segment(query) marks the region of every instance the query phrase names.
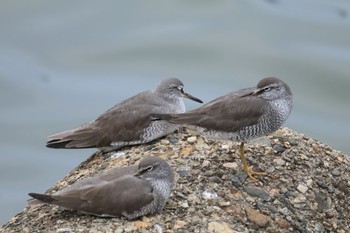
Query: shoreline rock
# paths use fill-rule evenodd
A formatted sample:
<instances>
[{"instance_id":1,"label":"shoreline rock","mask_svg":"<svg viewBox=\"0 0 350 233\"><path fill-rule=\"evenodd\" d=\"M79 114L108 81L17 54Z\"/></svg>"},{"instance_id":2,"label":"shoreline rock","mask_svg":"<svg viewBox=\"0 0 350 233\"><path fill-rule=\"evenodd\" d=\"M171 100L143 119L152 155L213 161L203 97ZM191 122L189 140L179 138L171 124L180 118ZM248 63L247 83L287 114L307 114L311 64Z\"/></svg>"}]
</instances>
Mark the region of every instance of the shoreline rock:
<instances>
[{"instance_id":1,"label":"shoreline rock","mask_svg":"<svg viewBox=\"0 0 350 233\"><path fill-rule=\"evenodd\" d=\"M118 152L118 156L105 157L98 153L94 154L47 191L54 192L78 180L116 166L126 166L134 163L144 156L156 155L166 159L176 172L175 185L166 207L161 215L143 217L135 221L117 218L101 218L82 214L50 205L27 207L0 228L0 232L96 232L109 232L113 233L124 232L248 232L348 232L350 228L350 157L316 140L286 128L282 128L268 137L271 144L246 144L245 149L249 165L253 165L255 170L269 173L268 177L261 177L257 183L247 178L241 171L241 162L238 154L239 144L207 140L194 132L186 131L169 135L162 139L149 144L125 148Z\"/></svg>"}]
</instances>

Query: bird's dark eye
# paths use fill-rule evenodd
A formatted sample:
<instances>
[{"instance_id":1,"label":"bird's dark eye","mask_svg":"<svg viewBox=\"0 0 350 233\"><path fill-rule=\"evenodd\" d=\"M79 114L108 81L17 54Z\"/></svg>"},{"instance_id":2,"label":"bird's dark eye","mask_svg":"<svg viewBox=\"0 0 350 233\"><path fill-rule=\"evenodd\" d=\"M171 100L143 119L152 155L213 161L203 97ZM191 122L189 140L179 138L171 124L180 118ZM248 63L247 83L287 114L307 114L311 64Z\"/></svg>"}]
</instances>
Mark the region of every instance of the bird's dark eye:
<instances>
[{"instance_id":1,"label":"bird's dark eye","mask_svg":"<svg viewBox=\"0 0 350 233\"><path fill-rule=\"evenodd\" d=\"M153 170L153 166L147 166L149 167L145 167L144 171L147 171L148 172Z\"/></svg>"},{"instance_id":2,"label":"bird's dark eye","mask_svg":"<svg viewBox=\"0 0 350 233\"><path fill-rule=\"evenodd\" d=\"M266 87L262 90L265 92L267 92L271 90L271 87Z\"/></svg>"}]
</instances>

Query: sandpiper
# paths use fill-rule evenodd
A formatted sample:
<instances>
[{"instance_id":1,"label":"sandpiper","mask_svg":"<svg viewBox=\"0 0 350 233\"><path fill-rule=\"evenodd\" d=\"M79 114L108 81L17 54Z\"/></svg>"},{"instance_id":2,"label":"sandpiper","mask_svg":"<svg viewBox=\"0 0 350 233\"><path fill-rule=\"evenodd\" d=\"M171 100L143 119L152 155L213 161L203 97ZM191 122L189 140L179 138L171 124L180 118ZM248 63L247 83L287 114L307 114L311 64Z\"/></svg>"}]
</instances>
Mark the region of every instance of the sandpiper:
<instances>
[{"instance_id":1,"label":"sandpiper","mask_svg":"<svg viewBox=\"0 0 350 233\"><path fill-rule=\"evenodd\" d=\"M69 148L73 149L86 148L97 148L106 152L116 150L124 146L130 145L143 144L164 136L175 131L178 127L165 121L159 121L155 122L150 119L150 114L164 114L181 113L185 112L185 106L182 97L190 99L197 102L202 103L201 100L183 91L184 84L176 78L170 78L161 81L155 89L143 92L125 100L111 108L101 115L95 120L73 129L49 136L46 146L52 148Z\"/></svg>"},{"instance_id":2,"label":"sandpiper","mask_svg":"<svg viewBox=\"0 0 350 233\"><path fill-rule=\"evenodd\" d=\"M142 159L138 164L127 167L115 168L92 177L86 178L71 185L64 189L52 194L47 194L29 193L30 196L35 198L28 201L29 206L45 203L57 205L66 208L76 210L83 213L95 215L103 217L119 217L124 216L130 220L145 215L151 215L160 213L163 209L173 186L174 178L173 171L165 160L154 156L150 156Z\"/></svg>"},{"instance_id":3,"label":"sandpiper","mask_svg":"<svg viewBox=\"0 0 350 233\"><path fill-rule=\"evenodd\" d=\"M251 139L267 135L277 130L286 120L290 114L293 106L292 93L288 85L279 79L273 77L269 77L261 80L256 87L243 89L236 92L232 92L218 98L196 109L180 114L158 114L152 115L155 121L160 120L166 120L171 123L185 126L197 130L205 135L215 138L237 141L241 142L239 150L244 170L252 180L256 180L252 175L265 175L267 174L253 171L252 167L248 167L246 159L244 155L244 143Z\"/></svg>"}]
</instances>

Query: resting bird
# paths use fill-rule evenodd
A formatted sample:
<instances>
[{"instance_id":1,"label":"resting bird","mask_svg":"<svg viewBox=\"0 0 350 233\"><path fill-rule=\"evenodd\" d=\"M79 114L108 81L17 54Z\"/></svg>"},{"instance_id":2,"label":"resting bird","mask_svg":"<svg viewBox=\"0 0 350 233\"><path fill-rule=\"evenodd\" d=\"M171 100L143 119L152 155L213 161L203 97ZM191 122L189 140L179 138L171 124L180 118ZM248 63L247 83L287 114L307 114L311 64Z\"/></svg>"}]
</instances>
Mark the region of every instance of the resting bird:
<instances>
[{"instance_id":1,"label":"resting bird","mask_svg":"<svg viewBox=\"0 0 350 233\"><path fill-rule=\"evenodd\" d=\"M185 106L181 97L187 98L202 103L201 100L184 92L183 88L184 86L182 82L175 78L170 78L161 81L155 89L143 92L121 102L105 112L95 120L73 129L49 136L46 146L52 148L68 148L72 149L89 148L98 148L106 152L120 149L121 147L129 145L143 144L164 136L175 131L178 127L165 121L152 122L150 118L150 114L171 113L181 113L185 112Z\"/></svg>"},{"instance_id":2,"label":"resting bird","mask_svg":"<svg viewBox=\"0 0 350 233\"><path fill-rule=\"evenodd\" d=\"M47 203L56 205L88 214L104 217L119 217L124 216L130 220L145 215L161 213L172 189L174 180L174 175L172 169L165 160L158 157L151 156L142 159L139 164L127 167L115 168L106 172L81 180L66 188L52 194L47 194L29 193L30 196L35 198L28 201L28 205L33 205Z\"/></svg>"},{"instance_id":3,"label":"resting bird","mask_svg":"<svg viewBox=\"0 0 350 233\"><path fill-rule=\"evenodd\" d=\"M272 77L261 79L256 87L244 89L224 95L194 110L179 114L153 114L152 116L154 121L161 120L165 120L171 123L185 126L194 129L207 136L214 138L237 141L241 142L239 151L243 166L243 170L247 173L249 177L255 180L254 175L266 175L266 173L261 173L253 171L252 167L248 167L244 153L244 143L251 139L267 135L277 130L286 120L290 114L293 105L292 98L292 93L288 85L279 79Z\"/></svg>"}]
</instances>

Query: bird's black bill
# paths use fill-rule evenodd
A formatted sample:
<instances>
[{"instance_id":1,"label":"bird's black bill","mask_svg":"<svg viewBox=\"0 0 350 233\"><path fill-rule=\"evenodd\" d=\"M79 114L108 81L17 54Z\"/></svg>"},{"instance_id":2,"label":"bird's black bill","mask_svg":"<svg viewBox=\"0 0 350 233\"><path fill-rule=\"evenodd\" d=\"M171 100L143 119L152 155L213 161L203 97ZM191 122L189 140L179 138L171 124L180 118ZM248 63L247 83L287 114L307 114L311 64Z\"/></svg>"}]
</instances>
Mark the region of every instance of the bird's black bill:
<instances>
[{"instance_id":1,"label":"bird's black bill","mask_svg":"<svg viewBox=\"0 0 350 233\"><path fill-rule=\"evenodd\" d=\"M182 92L182 97L187 98L199 103L203 103L203 101L185 92Z\"/></svg>"}]
</instances>

